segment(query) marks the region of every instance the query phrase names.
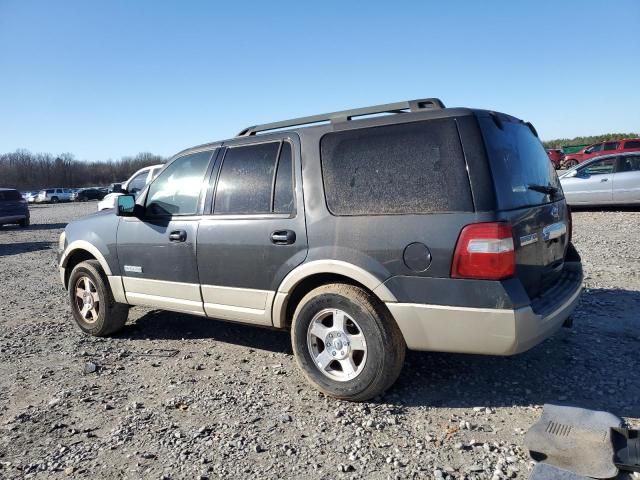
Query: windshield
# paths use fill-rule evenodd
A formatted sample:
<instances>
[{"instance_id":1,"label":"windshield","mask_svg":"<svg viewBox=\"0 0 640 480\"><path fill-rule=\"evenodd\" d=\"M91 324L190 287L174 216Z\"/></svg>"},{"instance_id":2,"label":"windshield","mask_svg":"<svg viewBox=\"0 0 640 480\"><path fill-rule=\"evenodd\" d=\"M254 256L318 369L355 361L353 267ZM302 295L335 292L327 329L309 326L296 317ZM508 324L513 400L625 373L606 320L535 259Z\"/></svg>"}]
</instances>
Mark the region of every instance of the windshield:
<instances>
[{"instance_id":1,"label":"windshield","mask_svg":"<svg viewBox=\"0 0 640 480\"><path fill-rule=\"evenodd\" d=\"M550 161L542 144L525 123L501 117L496 121L490 115L478 117L484 139L496 190L496 195L499 208L503 210L508 210L547 203L563 197L562 192L554 166Z\"/></svg>"}]
</instances>

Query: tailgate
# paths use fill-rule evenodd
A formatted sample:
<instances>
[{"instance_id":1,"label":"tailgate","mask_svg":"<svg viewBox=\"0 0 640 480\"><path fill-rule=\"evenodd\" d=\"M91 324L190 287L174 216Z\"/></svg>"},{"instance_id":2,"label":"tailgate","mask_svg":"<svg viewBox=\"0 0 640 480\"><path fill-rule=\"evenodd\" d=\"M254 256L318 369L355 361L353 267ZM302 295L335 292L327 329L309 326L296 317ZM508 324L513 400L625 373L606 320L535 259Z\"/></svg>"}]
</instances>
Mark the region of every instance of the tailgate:
<instances>
[{"instance_id":1,"label":"tailgate","mask_svg":"<svg viewBox=\"0 0 640 480\"><path fill-rule=\"evenodd\" d=\"M513 117L493 112L484 112L477 115L485 144L495 191L500 220L507 221L512 225L516 258L516 276L520 279L530 298L536 298L561 276L569 239L569 214L561 187L555 170L533 127Z\"/></svg>"},{"instance_id":2,"label":"tailgate","mask_svg":"<svg viewBox=\"0 0 640 480\"><path fill-rule=\"evenodd\" d=\"M516 259L516 275L523 285L530 298L535 298L541 294L560 277L564 264L564 260L568 245L569 219L568 209L563 199L553 203L520 209L501 213L500 219L511 223L513 230Z\"/></svg>"}]
</instances>

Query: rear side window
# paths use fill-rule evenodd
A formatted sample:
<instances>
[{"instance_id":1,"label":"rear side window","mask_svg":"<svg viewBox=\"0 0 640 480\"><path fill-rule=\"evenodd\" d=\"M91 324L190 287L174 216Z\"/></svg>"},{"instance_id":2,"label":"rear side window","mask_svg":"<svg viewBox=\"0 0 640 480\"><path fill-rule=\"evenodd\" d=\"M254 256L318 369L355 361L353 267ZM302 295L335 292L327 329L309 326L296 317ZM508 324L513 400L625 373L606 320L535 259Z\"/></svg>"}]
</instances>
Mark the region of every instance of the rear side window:
<instances>
[{"instance_id":1,"label":"rear side window","mask_svg":"<svg viewBox=\"0 0 640 480\"><path fill-rule=\"evenodd\" d=\"M635 172L640 171L640 156L624 156L620 157L619 156L617 172L621 173L628 172Z\"/></svg>"},{"instance_id":2,"label":"rear side window","mask_svg":"<svg viewBox=\"0 0 640 480\"><path fill-rule=\"evenodd\" d=\"M493 118L488 115L479 115L478 119L484 139L494 183L499 209L508 210L537 205L551 202L551 195L533 190L530 186L557 187L561 193L560 185L554 166L549 160L542 144L525 123L518 121L512 121L505 117Z\"/></svg>"},{"instance_id":3,"label":"rear side window","mask_svg":"<svg viewBox=\"0 0 640 480\"><path fill-rule=\"evenodd\" d=\"M135 176L129 183L127 187L128 193L136 194L140 191L145 187L149 171L144 171Z\"/></svg>"},{"instance_id":4,"label":"rear side window","mask_svg":"<svg viewBox=\"0 0 640 480\"><path fill-rule=\"evenodd\" d=\"M151 170L151 179L154 179L158 174L161 170L162 167L160 167Z\"/></svg>"},{"instance_id":5,"label":"rear side window","mask_svg":"<svg viewBox=\"0 0 640 480\"><path fill-rule=\"evenodd\" d=\"M224 157L217 185L214 206L214 214L250 214L291 213L293 209L293 179L292 152L290 143L285 141L230 147Z\"/></svg>"},{"instance_id":6,"label":"rear side window","mask_svg":"<svg viewBox=\"0 0 640 480\"><path fill-rule=\"evenodd\" d=\"M22 199L22 198L19 192L15 190L8 190L4 191L0 191L0 201L18 201Z\"/></svg>"},{"instance_id":7,"label":"rear side window","mask_svg":"<svg viewBox=\"0 0 640 480\"><path fill-rule=\"evenodd\" d=\"M640 148L640 140L634 140L630 141L626 141L624 144L624 148L627 149L636 148Z\"/></svg>"},{"instance_id":8,"label":"rear side window","mask_svg":"<svg viewBox=\"0 0 640 480\"><path fill-rule=\"evenodd\" d=\"M427 121L353 130L326 134L321 141L321 154L322 170L327 206L333 215L412 214L458 211L473 211L473 206L466 166L454 119L438 119Z\"/></svg>"}]
</instances>

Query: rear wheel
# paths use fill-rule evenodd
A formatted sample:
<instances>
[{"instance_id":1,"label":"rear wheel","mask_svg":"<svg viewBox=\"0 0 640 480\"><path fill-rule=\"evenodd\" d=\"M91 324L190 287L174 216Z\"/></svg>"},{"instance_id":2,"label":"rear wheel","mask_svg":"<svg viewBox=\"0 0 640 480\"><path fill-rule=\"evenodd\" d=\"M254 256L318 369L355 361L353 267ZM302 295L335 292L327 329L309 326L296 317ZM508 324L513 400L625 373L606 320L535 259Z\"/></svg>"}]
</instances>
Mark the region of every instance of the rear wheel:
<instances>
[{"instance_id":1,"label":"rear wheel","mask_svg":"<svg viewBox=\"0 0 640 480\"><path fill-rule=\"evenodd\" d=\"M565 163L565 166L567 169L575 167L577 164L578 166L578 161L576 160L570 160Z\"/></svg>"},{"instance_id":2,"label":"rear wheel","mask_svg":"<svg viewBox=\"0 0 640 480\"><path fill-rule=\"evenodd\" d=\"M114 333L121 329L126 322L128 314L128 306L115 302L106 277L98 261L94 260L88 260L78 264L73 270L69 279L69 295L73 317L78 327L86 333L96 336L106 336Z\"/></svg>"},{"instance_id":3,"label":"rear wheel","mask_svg":"<svg viewBox=\"0 0 640 480\"><path fill-rule=\"evenodd\" d=\"M30 223L30 219L28 218L26 218L22 220L21 219L19 223L20 227L24 228L29 227Z\"/></svg>"},{"instance_id":4,"label":"rear wheel","mask_svg":"<svg viewBox=\"0 0 640 480\"><path fill-rule=\"evenodd\" d=\"M382 394L397 380L404 362L405 343L401 333L394 320L383 305L372 295L359 287L343 284L330 284L315 289L302 299L295 312L291 332L293 349L299 366L310 383L325 394L338 398L356 401L365 401Z\"/></svg>"},{"instance_id":5,"label":"rear wheel","mask_svg":"<svg viewBox=\"0 0 640 480\"><path fill-rule=\"evenodd\" d=\"M51 202L53 203L57 203L59 202L59 198L54 196L54 197L51 198Z\"/></svg>"}]
</instances>

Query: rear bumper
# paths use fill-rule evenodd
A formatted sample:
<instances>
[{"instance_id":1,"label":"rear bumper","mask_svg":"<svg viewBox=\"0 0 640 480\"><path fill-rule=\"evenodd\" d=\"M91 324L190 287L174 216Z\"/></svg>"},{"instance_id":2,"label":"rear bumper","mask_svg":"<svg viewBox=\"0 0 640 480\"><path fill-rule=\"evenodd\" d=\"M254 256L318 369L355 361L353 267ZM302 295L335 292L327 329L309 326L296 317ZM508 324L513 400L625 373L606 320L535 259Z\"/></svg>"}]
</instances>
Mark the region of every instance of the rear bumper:
<instances>
[{"instance_id":1,"label":"rear bumper","mask_svg":"<svg viewBox=\"0 0 640 480\"><path fill-rule=\"evenodd\" d=\"M476 308L402 303L390 303L386 304L401 330L408 348L415 350L438 351L495 355L511 355L523 352L538 344L556 332L571 314L577 305L582 288L582 268L580 262L573 262L564 266L570 271L570 285L565 281L557 290L553 289L545 294L545 301L513 309Z\"/></svg>"},{"instance_id":2,"label":"rear bumper","mask_svg":"<svg viewBox=\"0 0 640 480\"><path fill-rule=\"evenodd\" d=\"M29 214L30 213L26 212L25 213L16 215L10 215L0 216L0 225L5 224L18 222L29 218Z\"/></svg>"}]
</instances>

